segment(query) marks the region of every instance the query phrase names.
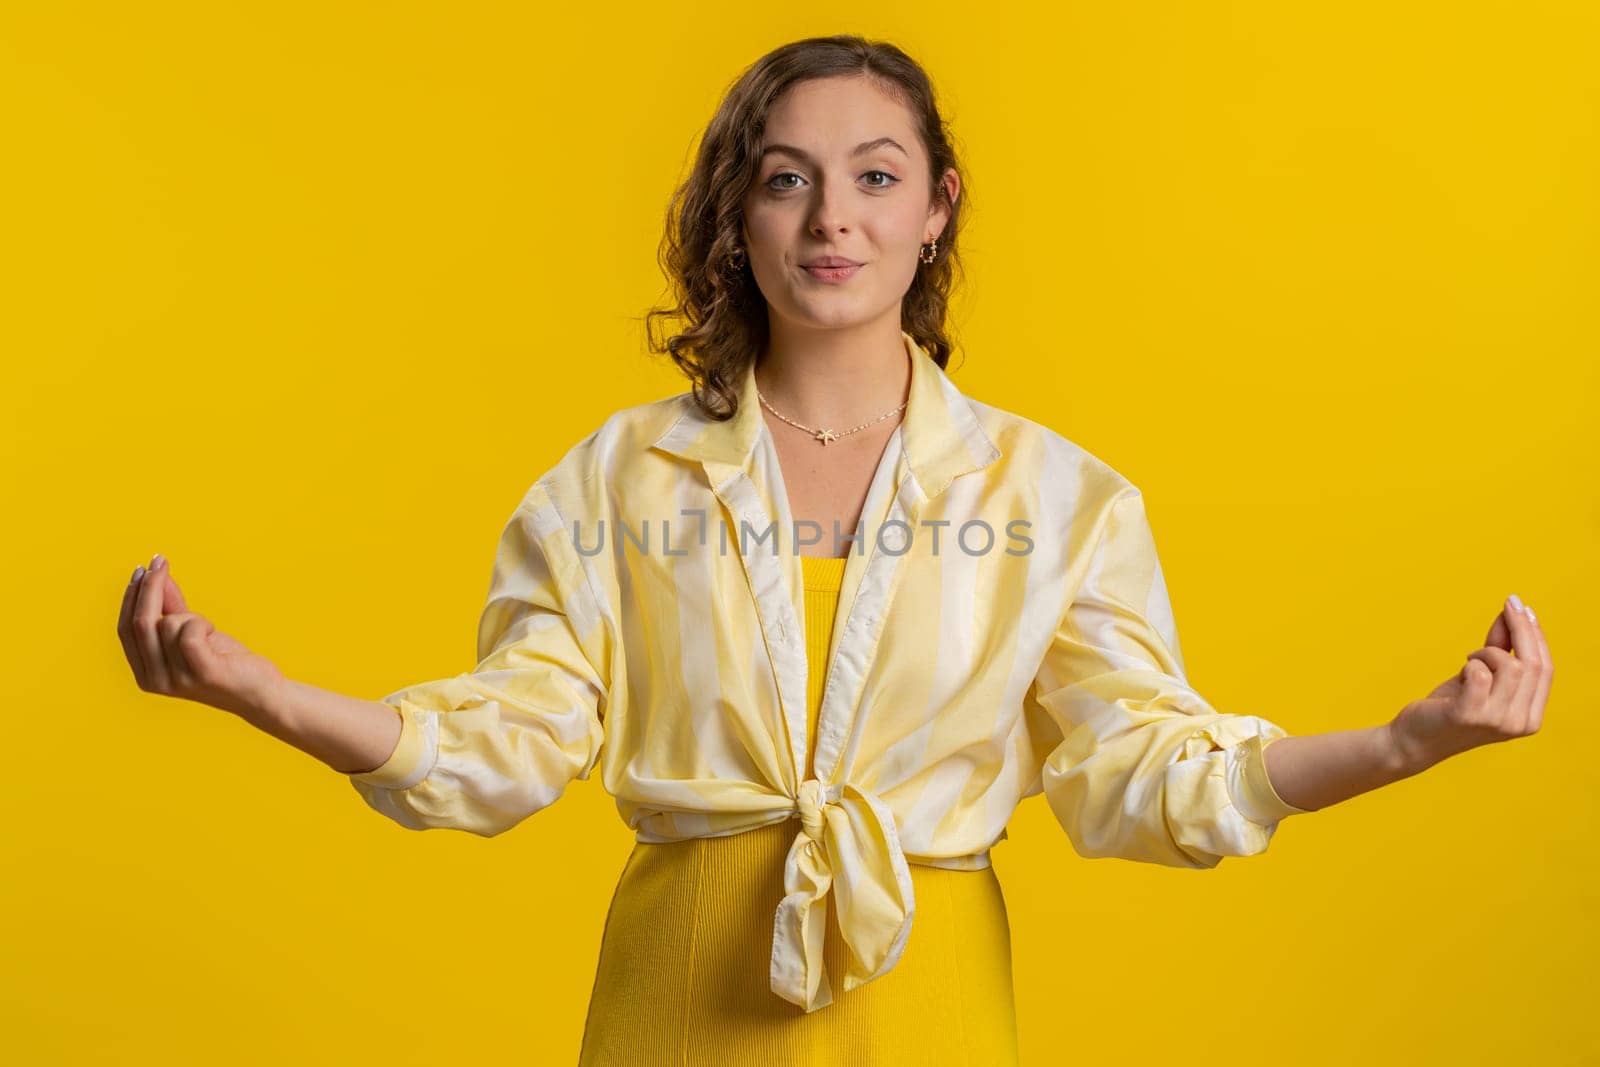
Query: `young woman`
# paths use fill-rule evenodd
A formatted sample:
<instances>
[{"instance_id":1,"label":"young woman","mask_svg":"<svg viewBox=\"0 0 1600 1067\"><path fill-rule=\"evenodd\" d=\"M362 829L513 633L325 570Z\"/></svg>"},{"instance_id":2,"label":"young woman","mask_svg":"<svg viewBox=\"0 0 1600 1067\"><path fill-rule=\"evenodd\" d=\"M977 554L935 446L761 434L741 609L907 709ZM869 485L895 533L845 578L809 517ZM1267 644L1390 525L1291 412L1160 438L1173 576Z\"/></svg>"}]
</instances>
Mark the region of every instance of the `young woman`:
<instances>
[{"instance_id":1,"label":"young woman","mask_svg":"<svg viewBox=\"0 0 1600 1067\"><path fill-rule=\"evenodd\" d=\"M504 528L481 621L476 669L367 702L295 682L189 609L161 557L133 574L118 626L139 687L228 709L344 773L369 805L404 826L500 834L545 807L597 765L636 839L606 920L582 1052L583 1063L1015 1063L1017 1048L1006 909L989 857L1018 801L1042 792L1077 852L1194 868L1264 851L1278 823L1416 773L1453 754L1538 731L1553 671L1535 616L1512 597L1459 671L1381 726L1299 737L1263 717L1216 711L1190 685L1141 492L1112 468L1048 428L964 395L948 378L945 313L965 196L959 167L925 73L896 47L845 36L797 41L762 58L733 85L705 134L692 175L677 195L667 249L686 329L658 344L691 379L686 393L616 412L534 483Z\"/></svg>"}]
</instances>

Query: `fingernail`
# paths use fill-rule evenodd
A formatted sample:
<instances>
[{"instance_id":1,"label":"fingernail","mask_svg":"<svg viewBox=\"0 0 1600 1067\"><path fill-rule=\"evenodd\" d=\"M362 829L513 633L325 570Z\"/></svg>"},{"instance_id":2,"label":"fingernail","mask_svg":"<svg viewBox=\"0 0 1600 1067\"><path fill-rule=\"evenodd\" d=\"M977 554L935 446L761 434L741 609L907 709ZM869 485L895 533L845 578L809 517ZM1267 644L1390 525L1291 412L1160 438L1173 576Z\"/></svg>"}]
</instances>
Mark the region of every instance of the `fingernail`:
<instances>
[{"instance_id":1,"label":"fingernail","mask_svg":"<svg viewBox=\"0 0 1600 1067\"><path fill-rule=\"evenodd\" d=\"M1518 596L1513 593L1508 598L1508 602L1512 609L1516 611L1523 612L1524 610L1522 602Z\"/></svg>"},{"instance_id":2,"label":"fingernail","mask_svg":"<svg viewBox=\"0 0 1600 1067\"><path fill-rule=\"evenodd\" d=\"M1537 618L1531 606L1525 606L1525 610L1530 620L1537 624Z\"/></svg>"},{"instance_id":3,"label":"fingernail","mask_svg":"<svg viewBox=\"0 0 1600 1067\"><path fill-rule=\"evenodd\" d=\"M130 579L130 584L137 581L140 578L144 571L143 565L138 565L134 570Z\"/></svg>"},{"instance_id":4,"label":"fingernail","mask_svg":"<svg viewBox=\"0 0 1600 1067\"><path fill-rule=\"evenodd\" d=\"M161 566L164 558L159 552L152 557L151 570L157 569Z\"/></svg>"}]
</instances>

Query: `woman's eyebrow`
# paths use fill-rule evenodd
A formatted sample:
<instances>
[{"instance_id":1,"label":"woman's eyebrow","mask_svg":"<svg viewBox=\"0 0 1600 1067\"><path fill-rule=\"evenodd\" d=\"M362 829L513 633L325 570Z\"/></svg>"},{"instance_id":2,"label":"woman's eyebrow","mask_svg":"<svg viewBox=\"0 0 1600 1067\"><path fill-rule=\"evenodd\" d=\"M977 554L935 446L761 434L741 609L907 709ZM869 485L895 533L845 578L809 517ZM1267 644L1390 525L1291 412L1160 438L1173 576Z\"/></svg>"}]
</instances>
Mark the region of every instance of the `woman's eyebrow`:
<instances>
[{"instance_id":1,"label":"woman's eyebrow","mask_svg":"<svg viewBox=\"0 0 1600 1067\"><path fill-rule=\"evenodd\" d=\"M882 147L893 147L909 157L909 153L896 141L892 137L884 136L858 144L851 152L852 157L868 153ZM816 162L808 154L796 147L784 144L768 144L761 150L760 158L764 159L770 153L785 153L807 162Z\"/></svg>"}]
</instances>

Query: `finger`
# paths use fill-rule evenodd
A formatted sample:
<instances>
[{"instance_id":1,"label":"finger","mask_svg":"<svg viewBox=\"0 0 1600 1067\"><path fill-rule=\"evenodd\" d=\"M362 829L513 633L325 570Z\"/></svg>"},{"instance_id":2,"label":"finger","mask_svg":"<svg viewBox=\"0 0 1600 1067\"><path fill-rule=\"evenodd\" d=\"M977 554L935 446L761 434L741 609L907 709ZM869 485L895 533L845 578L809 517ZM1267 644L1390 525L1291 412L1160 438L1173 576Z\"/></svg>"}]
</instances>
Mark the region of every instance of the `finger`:
<instances>
[{"instance_id":1,"label":"finger","mask_svg":"<svg viewBox=\"0 0 1600 1067\"><path fill-rule=\"evenodd\" d=\"M139 685L143 688L145 681L145 670L142 653L134 630L134 611L144 567L137 566L125 588L119 613L117 631L127 659Z\"/></svg>"},{"instance_id":2,"label":"finger","mask_svg":"<svg viewBox=\"0 0 1600 1067\"><path fill-rule=\"evenodd\" d=\"M1533 625L1523 609L1520 599L1513 594L1507 600L1502 616L1509 630L1511 642L1510 648L1522 662L1528 662L1537 654L1537 643L1533 633Z\"/></svg>"},{"instance_id":3,"label":"finger","mask_svg":"<svg viewBox=\"0 0 1600 1067\"><path fill-rule=\"evenodd\" d=\"M1502 668L1515 663L1515 658L1511 653L1499 648L1485 646L1469 653L1468 660L1476 660L1481 662L1493 672L1498 674Z\"/></svg>"},{"instance_id":4,"label":"finger","mask_svg":"<svg viewBox=\"0 0 1600 1067\"><path fill-rule=\"evenodd\" d=\"M1463 692L1462 697L1467 707L1475 709L1481 708L1487 699L1491 690L1494 674L1490 667L1479 658L1469 657L1463 670Z\"/></svg>"},{"instance_id":5,"label":"finger","mask_svg":"<svg viewBox=\"0 0 1600 1067\"><path fill-rule=\"evenodd\" d=\"M1497 717L1508 705L1526 668L1510 653L1495 647L1483 647L1470 653L1469 658L1482 662L1493 674L1488 699L1497 709Z\"/></svg>"},{"instance_id":6,"label":"finger","mask_svg":"<svg viewBox=\"0 0 1600 1067\"><path fill-rule=\"evenodd\" d=\"M177 656L193 681L202 682L210 675L211 650L208 639L214 628L210 621L198 614L188 613L187 617L175 634L174 641Z\"/></svg>"},{"instance_id":7,"label":"finger","mask_svg":"<svg viewBox=\"0 0 1600 1067\"><path fill-rule=\"evenodd\" d=\"M170 560L163 558L160 566L161 574L158 579L161 595L163 621L159 628L162 638L162 647L171 676L176 683L186 686L192 685L195 678L177 643L179 634L188 614L186 602L172 575Z\"/></svg>"},{"instance_id":8,"label":"finger","mask_svg":"<svg viewBox=\"0 0 1600 1067\"><path fill-rule=\"evenodd\" d=\"M186 613L164 614L156 625L166 668L176 692L192 684L192 674L177 645L177 639L182 627L193 617Z\"/></svg>"},{"instance_id":9,"label":"finger","mask_svg":"<svg viewBox=\"0 0 1600 1067\"><path fill-rule=\"evenodd\" d=\"M163 613L168 614L188 611L188 606L171 573L170 560L163 560L162 569L165 579L163 583Z\"/></svg>"},{"instance_id":10,"label":"finger","mask_svg":"<svg viewBox=\"0 0 1600 1067\"><path fill-rule=\"evenodd\" d=\"M200 616L191 612L181 612L164 616L161 625L163 636L163 646L166 651L169 665L175 678L184 685L192 688L201 676L199 657L193 650L193 635L203 630L207 622Z\"/></svg>"},{"instance_id":11,"label":"finger","mask_svg":"<svg viewBox=\"0 0 1600 1067\"><path fill-rule=\"evenodd\" d=\"M1544 709L1547 702L1553 676L1553 661L1545 635L1537 617L1530 607L1528 610L1540 651L1541 665L1538 682L1531 704L1529 726L1530 731L1536 731L1541 727Z\"/></svg>"},{"instance_id":12,"label":"finger","mask_svg":"<svg viewBox=\"0 0 1600 1067\"><path fill-rule=\"evenodd\" d=\"M158 557L141 578L135 614L135 637L141 651L146 673L146 688L156 692L165 692L170 686L170 677L157 629L164 594L159 581L162 575Z\"/></svg>"},{"instance_id":13,"label":"finger","mask_svg":"<svg viewBox=\"0 0 1600 1067\"><path fill-rule=\"evenodd\" d=\"M1531 703L1543 666L1535 627L1519 597L1512 595L1507 601L1509 621L1516 657L1523 667L1518 673L1517 685L1512 693L1510 706L1506 709L1509 723L1520 731L1526 729L1530 714Z\"/></svg>"},{"instance_id":14,"label":"finger","mask_svg":"<svg viewBox=\"0 0 1600 1067\"><path fill-rule=\"evenodd\" d=\"M1485 638L1484 645L1505 649L1509 652L1513 647L1508 621L1510 612L1508 605L1503 605L1501 610L1496 616Z\"/></svg>"}]
</instances>

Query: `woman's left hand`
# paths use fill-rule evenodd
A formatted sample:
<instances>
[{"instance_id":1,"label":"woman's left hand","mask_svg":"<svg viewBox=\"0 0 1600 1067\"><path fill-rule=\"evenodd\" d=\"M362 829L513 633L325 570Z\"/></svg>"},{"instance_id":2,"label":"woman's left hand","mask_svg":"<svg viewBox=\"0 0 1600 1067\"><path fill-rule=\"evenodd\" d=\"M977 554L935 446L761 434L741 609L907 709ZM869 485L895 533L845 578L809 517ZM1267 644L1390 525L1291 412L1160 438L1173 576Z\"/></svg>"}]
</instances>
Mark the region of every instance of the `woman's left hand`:
<instances>
[{"instance_id":1,"label":"woman's left hand","mask_svg":"<svg viewBox=\"0 0 1600 1067\"><path fill-rule=\"evenodd\" d=\"M1398 759L1409 771L1417 771L1471 748L1534 734L1539 730L1554 671L1549 649L1536 618L1509 599L1491 626L1483 647L1470 653L1464 668L1423 698L1406 705L1388 726Z\"/></svg>"}]
</instances>

